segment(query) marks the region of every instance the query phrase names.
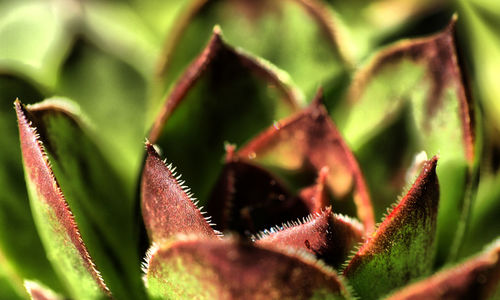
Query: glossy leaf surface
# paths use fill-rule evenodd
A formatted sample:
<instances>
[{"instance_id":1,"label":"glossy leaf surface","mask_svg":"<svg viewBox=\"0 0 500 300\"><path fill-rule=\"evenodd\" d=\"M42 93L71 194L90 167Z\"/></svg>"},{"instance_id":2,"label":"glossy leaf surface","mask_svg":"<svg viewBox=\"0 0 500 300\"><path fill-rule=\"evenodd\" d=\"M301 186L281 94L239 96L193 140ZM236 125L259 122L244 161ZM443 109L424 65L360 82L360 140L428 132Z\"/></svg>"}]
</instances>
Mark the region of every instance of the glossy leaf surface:
<instances>
[{"instance_id":1,"label":"glossy leaf surface","mask_svg":"<svg viewBox=\"0 0 500 300\"><path fill-rule=\"evenodd\" d=\"M82 240L73 216L54 176L46 155L35 129L31 125L26 115L26 111L20 102L16 100L15 107L18 118L21 146L31 204L37 226L50 260L64 280L71 287L75 297L79 297L87 299L96 299L109 292L94 264ZM68 268L72 269L76 272L66 273Z\"/></svg>"},{"instance_id":2,"label":"glossy leaf surface","mask_svg":"<svg viewBox=\"0 0 500 300\"><path fill-rule=\"evenodd\" d=\"M435 156L425 164L419 176L408 192L400 201L379 226L372 236L368 237L366 241L350 261L344 272L346 276L358 295L364 299L376 299L396 288L403 286L412 280L429 274L432 270L435 246L435 237L438 205L439 199L439 187L436 172L437 159Z\"/></svg>"},{"instance_id":3,"label":"glossy leaf surface","mask_svg":"<svg viewBox=\"0 0 500 300\"><path fill-rule=\"evenodd\" d=\"M253 160L265 164L289 170L298 170L312 168L317 171L321 170L324 166L328 166L328 175L326 179L326 183L335 196L340 197L344 196L353 189L353 195L359 219L364 223L366 231L371 232L374 226L374 219L370 197L367 190L363 176L354 156L344 141L321 103L322 96L320 91L311 105L307 108L287 119L278 122L260 134L242 148L236 154L240 157Z\"/></svg>"},{"instance_id":4,"label":"glossy leaf surface","mask_svg":"<svg viewBox=\"0 0 500 300\"><path fill-rule=\"evenodd\" d=\"M280 252L264 247L258 247L251 244L232 240L212 241L187 240L159 246L150 253L149 263L147 267L147 284L152 297L169 298L232 299L308 299L312 298L321 299L341 299L348 298L349 294L341 281L334 271L320 266L313 260L305 256L291 253Z\"/></svg>"}]
</instances>

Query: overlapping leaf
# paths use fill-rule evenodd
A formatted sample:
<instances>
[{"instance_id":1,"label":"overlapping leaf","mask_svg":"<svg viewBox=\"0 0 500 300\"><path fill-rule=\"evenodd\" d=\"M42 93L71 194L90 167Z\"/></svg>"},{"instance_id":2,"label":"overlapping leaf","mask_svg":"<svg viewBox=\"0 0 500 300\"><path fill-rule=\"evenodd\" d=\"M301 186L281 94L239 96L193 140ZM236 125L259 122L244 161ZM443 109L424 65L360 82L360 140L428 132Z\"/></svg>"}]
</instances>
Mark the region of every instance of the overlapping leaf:
<instances>
[{"instance_id":1,"label":"overlapping leaf","mask_svg":"<svg viewBox=\"0 0 500 300\"><path fill-rule=\"evenodd\" d=\"M376 299L396 288L400 287L419 277L427 275L432 271L435 246L435 237L438 205L439 199L439 187L436 172L437 158L435 157L425 164L419 176L408 192L388 215L373 234L367 240L349 262L344 272L358 295L364 299Z\"/></svg>"},{"instance_id":2,"label":"overlapping leaf","mask_svg":"<svg viewBox=\"0 0 500 300\"><path fill-rule=\"evenodd\" d=\"M231 239L218 241L203 241L190 239L165 245L158 245L150 250L147 266L147 283L148 289L153 297L166 298L233 299L307 299L311 298L326 299L342 299L349 298L349 292L339 277L334 271L322 266L307 256L281 251L277 251L273 248L261 247Z\"/></svg>"},{"instance_id":3,"label":"overlapping leaf","mask_svg":"<svg viewBox=\"0 0 500 300\"><path fill-rule=\"evenodd\" d=\"M424 38L402 41L381 51L363 68L359 71L353 82L346 104L349 109L339 112L338 116L340 127L350 145L358 155L361 166L365 169L373 195L381 200L379 210L387 205L387 201L393 198L404 184L404 172L414 154L422 150L428 153L439 153L441 158L438 174L441 180L441 197L439 215L439 249L438 260L441 262L455 255L465 230L465 226L470 204L470 200L465 190L470 189L473 175L472 169L475 157L475 131L473 105L467 91L457 56L454 35L456 18L454 17L447 28L437 34ZM372 164L375 159L378 163Z\"/></svg>"},{"instance_id":4,"label":"overlapping leaf","mask_svg":"<svg viewBox=\"0 0 500 300\"><path fill-rule=\"evenodd\" d=\"M269 65L227 45L222 39L220 30L215 28L214 33L205 49L185 71L170 94L157 117L150 133L149 140L153 143L157 143L163 149L168 160L176 162L179 171L189 183L195 195L201 199L207 199L210 191L221 168L220 162L224 154L224 142L229 141L242 144L273 121L282 117L297 109L297 94L295 88L285 81L286 75Z\"/></svg>"}]
</instances>

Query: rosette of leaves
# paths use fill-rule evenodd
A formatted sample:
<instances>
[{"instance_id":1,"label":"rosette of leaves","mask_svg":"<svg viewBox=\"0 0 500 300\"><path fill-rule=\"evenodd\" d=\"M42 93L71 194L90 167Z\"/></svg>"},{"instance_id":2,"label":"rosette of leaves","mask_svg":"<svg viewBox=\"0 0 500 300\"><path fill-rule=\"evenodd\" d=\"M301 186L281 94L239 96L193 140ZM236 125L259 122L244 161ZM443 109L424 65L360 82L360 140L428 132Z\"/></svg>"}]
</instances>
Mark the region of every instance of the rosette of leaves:
<instances>
[{"instance_id":1,"label":"rosette of leaves","mask_svg":"<svg viewBox=\"0 0 500 300\"><path fill-rule=\"evenodd\" d=\"M12 128L16 114L30 212L19 184L20 162L4 157L6 179L0 232L1 290L7 298L60 299L312 299L461 299L498 297L500 275L495 164L494 124L473 100L463 63L457 52L457 18L447 13L447 4L422 3L399 7L406 18L418 18L432 11L450 22L434 34L394 42L360 62L378 44L391 37L405 21L397 16L378 24L374 18L354 19L357 4L298 1L187 1L181 13L157 22L149 17L161 15L162 10L152 10L147 1L122 5L118 3L12 4L23 15L38 16L57 38L46 44L39 61L27 61L23 53L7 51L2 65L7 75L1 78L9 108L4 121ZM15 100L15 115L11 110L11 100L56 96L29 106ZM169 28L165 48L146 32L162 35ZM372 18L385 9L380 2L366 9ZM177 11L185 2L166 5L165 11ZM6 138L18 139L16 130L6 130ZM11 9L5 24L17 24ZM475 10L462 3L459 10L472 14ZM59 19L61 6L73 13ZM24 24L31 31L37 17ZM160 60L155 68L148 54ZM19 152L16 142L11 157Z\"/></svg>"}]
</instances>

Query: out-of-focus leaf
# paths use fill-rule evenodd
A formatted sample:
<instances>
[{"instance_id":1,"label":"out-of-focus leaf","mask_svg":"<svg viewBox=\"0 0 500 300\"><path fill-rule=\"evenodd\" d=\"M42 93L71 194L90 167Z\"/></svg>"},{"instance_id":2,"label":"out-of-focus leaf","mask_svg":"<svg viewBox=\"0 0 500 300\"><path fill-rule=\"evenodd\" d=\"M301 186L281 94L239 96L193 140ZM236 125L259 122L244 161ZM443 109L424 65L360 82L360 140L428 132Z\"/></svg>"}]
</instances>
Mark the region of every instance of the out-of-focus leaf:
<instances>
[{"instance_id":1,"label":"out-of-focus leaf","mask_svg":"<svg viewBox=\"0 0 500 300\"><path fill-rule=\"evenodd\" d=\"M181 173L189 183L194 193L203 201L208 198L209 192L222 168L220 161L224 154L224 142L229 141L241 144L277 119L289 114L297 108L297 91L286 81L286 75L269 64L251 57L230 47L222 41L219 29L215 28L214 33L206 48L186 70L171 92L156 120L150 134L150 142L159 144L170 161L175 161Z\"/></svg>"},{"instance_id":2,"label":"out-of-focus leaf","mask_svg":"<svg viewBox=\"0 0 500 300\"><path fill-rule=\"evenodd\" d=\"M361 172L354 156L344 141L321 103L322 95L320 91L311 105L295 115L287 119L278 122L255 138L236 153L240 157L253 160L273 166L290 170L296 170L313 167L317 171L321 170L324 166L328 167L327 185L337 197L346 196L354 187L354 201L357 207L358 217L363 223L367 232L372 232L374 227L374 217L370 198Z\"/></svg>"},{"instance_id":3,"label":"out-of-focus leaf","mask_svg":"<svg viewBox=\"0 0 500 300\"><path fill-rule=\"evenodd\" d=\"M186 240L168 244L160 245L150 250L147 268L147 286L152 296L162 298L235 299L341 299L349 298L349 293L340 278L334 271L322 266L307 256L279 251L272 248L258 247L251 244L232 240L210 241Z\"/></svg>"},{"instance_id":4,"label":"out-of-focus leaf","mask_svg":"<svg viewBox=\"0 0 500 300\"><path fill-rule=\"evenodd\" d=\"M293 222L289 222L262 232L256 235L256 244L280 247L293 247L311 253L328 264L337 268L341 266L345 261L348 255L355 245L362 241L364 230L361 224L356 221L343 216L332 214L331 206L323 211L310 215L304 219Z\"/></svg>"},{"instance_id":5,"label":"out-of-focus leaf","mask_svg":"<svg viewBox=\"0 0 500 300\"><path fill-rule=\"evenodd\" d=\"M26 281L25 280L24 285L27 291L30 295L32 300L61 300L62 298L49 289L35 282L31 281Z\"/></svg>"},{"instance_id":6,"label":"out-of-focus leaf","mask_svg":"<svg viewBox=\"0 0 500 300\"><path fill-rule=\"evenodd\" d=\"M207 211L220 231L234 231L246 235L263 230L273 225L282 223L288 220L305 216L310 213L302 199L294 197L284 183L266 170L245 160L234 158L233 149L227 155L224 167L214 188L207 204Z\"/></svg>"},{"instance_id":7,"label":"out-of-focus leaf","mask_svg":"<svg viewBox=\"0 0 500 300\"><path fill-rule=\"evenodd\" d=\"M0 295L7 299L11 299L15 300L20 299L24 299L28 296L25 289L23 287L23 279L19 275L13 268L11 263L7 259L4 254L0 250Z\"/></svg>"},{"instance_id":8,"label":"out-of-focus leaf","mask_svg":"<svg viewBox=\"0 0 500 300\"><path fill-rule=\"evenodd\" d=\"M147 157L142 176L141 190L142 202L141 202L143 218L149 235L152 241L156 243L171 239L177 234L192 234L214 239L218 234L211 227L203 215L203 212L198 208L192 195L189 190L174 172L172 166L167 166L165 162L161 160L153 145L148 142L146 143L147 153Z\"/></svg>"},{"instance_id":9,"label":"out-of-focus leaf","mask_svg":"<svg viewBox=\"0 0 500 300\"><path fill-rule=\"evenodd\" d=\"M73 100L79 104L83 113L89 117L97 140L97 144L113 167L119 170L118 174L126 180L125 189L127 193L134 193L142 157L142 144L145 132L144 119L146 108L146 83L139 73L122 61L97 48L90 43L80 40L74 48L72 53L65 63L57 89L57 93Z\"/></svg>"},{"instance_id":10,"label":"out-of-focus leaf","mask_svg":"<svg viewBox=\"0 0 500 300\"><path fill-rule=\"evenodd\" d=\"M357 294L364 299L376 299L396 288L403 286L414 279L428 274L432 271L434 257L437 214L439 198L439 186L436 172L437 158L435 157L425 164L418 178L405 196L379 226L375 232L366 241L351 260L344 271L344 274L352 285Z\"/></svg>"},{"instance_id":11,"label":"out-of-focus leaf","mask_svg":"<svg viewBox=\"0 0 500 300\"><path fill-rule=\"evenodd\" d=\"M179 18L183 22L175 27L168 41L165 55L165 60L159 71L162 82L164 88L168 88L186 66L203 46L202 42L211 34L208 30L218 23L222 27L230 44L240 46L254 54L267 60L290 73L292 77L306 94L311 97L319 85L326 85L342 72L343 64L336 53L350 53L346 51L339 51L338 42L343 40L337 37L339 30L333 31L331 27L335 26L331 12L324 7L317 1L274 1L270 0L250 1L215 1L197 0Z\"/></svg>"},{"instance_id":12,"label":"out-of-focus leaf","mask_svg":"<svg viewBox=\"0 0 500 300\"><path fill-rule=\"evenodd\" d=\"M358 153L374 139L390 140L366 151L371 155L364 156L360 163L362 168L373 168L365 170L368 178L380 178L383 173L384 179L375 184L371 181L370 188L374 194L374 198L381 198L381 205L385 207L384 198L379 196L387 187L391 187L392 196L396 196L399 190L404 184L404 171L409 164L414 153L424 150L428 153L439 153L441 158L438 174L441 186L441 194L438 227L439 244L438 251L438 262L452 258L458 249L464 232L470 204L470 199L466 195L466 191L470 186L475 155L475 131L474 116L462 76L456 53L454 34L456 17L454 17L446 29L432 36L400 42L380 52L356 75L346 102L348 109L338 114L340 120L342 115L347 116L339 125L350 146ZM401 117L402 121L403 136L409 136L413 143L397 140L391 144L393 138L385 131ZM387 163L375 166L370 162L380 159L380 153L390 153ZM400 163L394 164L392 157L403 157ZM396 150L390 151L386 145L396 145Z\"/></svg>"},{"instance_id":13,"label":"out-of-focus leaf","mask_svg":"<svg viewBox=\"0 0 500 300\"><path fill-rule=\"evenodd\" d=\"M498 284L500 280L500 239L493 244L486 251L456 266L444 270L430 277L408 286L388 297L389 300L415 299L413 300L423 299L435 300L442 299L456 300L463 299L489 299L498 288Z\"/></svg>"},{"instance_id":14,"label":"out-of-focus leaf","mask_svg":"<svg viewBox=\"0 0 500 300\"><path fill-rule=\"evenodd\" d=\"M0 3L0 50L0 71L9 71L30 78L40 85L46 87L51 87L55 85L60 68L72 42L69 22L74 12L74 8L69 1L64 5L59 6L50 1L17 1Z\"/></svg>"},{"instance_id":15,"label":"out-of-focus leaf","mask_svg":"<svg viewBox=\"0 0 500 300\"><path fill-rule=\"evenodd\" d=\"M63 281L69 286L74 297L80 299L98 299L109 292L94 264L82 240L73 216L54 176L47 157L35 129L30 125L30 121L27 117L27 113L19 101L15 101L15 107L18 119L22 153L30 201L35 220L49 259L59 273Z\"/></svg>"},{"instance_id":16,"label":"out-of-focus leaf","mask_svg":"<svg viewBox=\"0 0 500 300\"><path fill-rule=\"evenodd\" d=\"M137 240L135 235L138 230L135 225L139 216L135 211L134 195L125 193L124 183L117 173L106 160L90 134L85 120L78 107L71 102L60 99L50 99L43 102L28 106L27 109L31 116L30 120L40 135L50 160L51 166L60 185L62 191L73 213L84 240L94 260L114 295L119 298L128 297L137 298L141 296L140 267L133 262L139 260L139 252L137 248Z\"/></svg>"},{"instance_id":17,"label":"out-of-focus leaf","mask_svg":"<svg viewBox=\"0 0 500 300\"><path fill-rule=\"evenodd\" d=\"M328 177L329 173L329 167L324 167L319 170L317 179L316 183L300 190L299 196L306 205L310 213L319 213L325 208L330 205L330 197L326 185L326 181Z\"/></svg>"},{"instance_id":18,"label":"out-of-focus leaf","mask_svg":"<svg viewBox=\"0 0 500 300\"><path fill-rule=\"evenodd\" d=\"M61 292L61 286L53 269L48 261L34 223L30 207L24 179L23 168L19 146L19 139L16 118L12 111L12 103L18 96L33 102L43 97L33 86L18 78L4 74L0 76L0 130L2 134L0 141L1 154L0 159L0 191L0 247L0 251L14 271L22 278L38 278L43 284Z\"/></svg>"},{"instance_id":19,"label":"out-of-focus leaf","mask_svg":"<svg viewBox=\"0 0 500 300\"><path fill-rule=\"evenodd\" d=\"M130 64L146 77L150 77L154 70L154 66L159 55L162 43L162 39L155 36L142 18L128 4L121 2L99 1L84 1L82 4L84 25L86 36L90 37L98 45L104 48L110 53L114 54L125 62ZM164 1L167 2L177 2L175 1Z\"/></svg>"}]
</instances>

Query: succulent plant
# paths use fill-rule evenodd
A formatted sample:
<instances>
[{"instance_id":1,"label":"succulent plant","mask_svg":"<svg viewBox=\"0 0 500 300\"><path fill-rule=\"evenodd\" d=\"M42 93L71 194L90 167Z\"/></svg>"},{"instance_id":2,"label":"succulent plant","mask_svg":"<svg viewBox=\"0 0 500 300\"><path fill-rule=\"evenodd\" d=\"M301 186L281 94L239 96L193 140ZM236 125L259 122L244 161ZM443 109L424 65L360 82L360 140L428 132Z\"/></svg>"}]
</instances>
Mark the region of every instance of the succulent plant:
<instances>
[{"instance_id":1,"label":"succulent plant","mask_svg":"<svg viewBox=\"0 0 500 300\"><path fill-rule=\"evenodd\" d=\"M3 127L0 214L0 299L15 299L263 299L500 299L500 266L498 162L499 148L496 86L490 86L495 74L483 55L490 55L494 67L500 45L490 42L500 5L490 2L487 13L484 2L376 1L372 3L310 0L204 1L132 1L126 2L47 1L5 2L0 9L0 72L1 123Z\"/></svg>"}]
</instances>

